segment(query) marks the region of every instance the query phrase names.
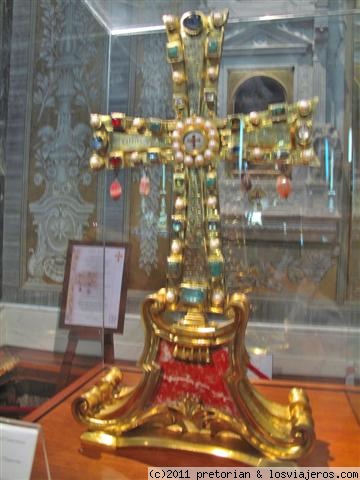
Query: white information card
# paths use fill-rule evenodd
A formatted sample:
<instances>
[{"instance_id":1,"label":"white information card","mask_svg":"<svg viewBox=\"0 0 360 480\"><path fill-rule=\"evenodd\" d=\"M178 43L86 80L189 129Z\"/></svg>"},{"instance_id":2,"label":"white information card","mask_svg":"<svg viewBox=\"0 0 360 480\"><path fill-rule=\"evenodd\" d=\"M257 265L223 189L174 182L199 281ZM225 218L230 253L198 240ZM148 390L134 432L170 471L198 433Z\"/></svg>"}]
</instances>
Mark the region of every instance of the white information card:
<instances>
[{"instance_id":1,"label":"white information card","mask_svg":"<svg viewBox=\"0 0 360 480\"><path fill-rule=\"evenodd\" d=\"M35 452L36 447L40 431L40 426L26 422L15 421L0 417L0 480L26 480L30 479Z\"/></svg>"}]
</instances>

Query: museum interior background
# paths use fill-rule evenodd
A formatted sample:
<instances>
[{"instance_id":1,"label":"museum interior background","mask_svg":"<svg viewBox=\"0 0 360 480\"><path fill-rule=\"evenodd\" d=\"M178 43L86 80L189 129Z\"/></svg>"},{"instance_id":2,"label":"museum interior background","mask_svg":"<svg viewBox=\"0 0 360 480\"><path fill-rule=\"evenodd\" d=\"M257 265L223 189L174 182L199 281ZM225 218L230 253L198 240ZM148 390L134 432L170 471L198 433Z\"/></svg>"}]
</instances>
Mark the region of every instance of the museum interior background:
<instances>
[{"instance_id":1,"label":"museum interior background","mask_svg":"<svg viewBox=\"0 0 360 480\"><path fill-rule=\"evenodd\" d=\"M143 336L139 309L143 296L163 286L168 241L161 192L161 166L150 169L151 193L146 199L138 196L139 172L120 174L124 192L119 202L112 201L107 193L112 177L108 172L96 176L89 171L90 143L89 113L117 111L140 116L172 117L170 67L165 60L165 33L161 26L161 15L170 12L179 15L192 8L207 11L224 7L224 1L144 1L141 9L133 1L89 0L0 0L0 106L1 270L0 346L64 353L69 331L58 327L68 240L125 241L132 244L124 334L115 336L115 358L136 362L142 352ZM231 288L248 290L253 307L247 333L247 346L251 354L271 355L273 377L306 377L352 383L359 380L360 242L359 146L360 16L360 2L335 0L269 0L260 2L228 0L229 21L225 36L219 83L218 115L266 109L270 102L294 102L304 98L319 97L315 118L314 146L321 161L321 168L299 167L293 170L293 193L287 200L278 198L273 177L254 177L251 195L241 189L240 180L229 165L220 167L221 214L227 279ZM97 341L81 341L77 353L98 361L102 356L101 331ZM333 156L332 172L335 196L329 195L324 154L326 137ZM0 365L1 376L17 357L8 351ZM170 175L167 171L165 204L170 199ZM265 14L275 17L259 19Z\"/></svg>"}]
</instances>

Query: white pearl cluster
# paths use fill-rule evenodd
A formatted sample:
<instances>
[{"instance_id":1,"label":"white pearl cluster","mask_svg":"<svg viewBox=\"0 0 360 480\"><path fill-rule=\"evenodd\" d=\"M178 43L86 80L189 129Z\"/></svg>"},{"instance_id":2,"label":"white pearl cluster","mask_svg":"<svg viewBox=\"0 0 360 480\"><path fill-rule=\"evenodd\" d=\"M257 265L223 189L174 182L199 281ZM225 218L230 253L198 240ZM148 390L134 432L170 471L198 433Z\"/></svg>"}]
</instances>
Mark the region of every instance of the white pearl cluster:
<instances>
[{"instance_id":1,"label":"white pearl cluster","mask_svg":"<svg viewBox=\"0 0 360 480\"><path fill-rule=\"evenodd\" d=\"M172 147L175 163L184 165L187 167L201 167L211 162L219 151L219 134L214 122L210 120L205 120L204 118L196 116L197 117L188 117L183 121L181 120L177 122L175 130L172 133ZM194 152L187 152L185 148L184 141L185 135L191 131L198 132L204 136L204 146L198 152L194 147Z\"/></svg>"}]
</instances>

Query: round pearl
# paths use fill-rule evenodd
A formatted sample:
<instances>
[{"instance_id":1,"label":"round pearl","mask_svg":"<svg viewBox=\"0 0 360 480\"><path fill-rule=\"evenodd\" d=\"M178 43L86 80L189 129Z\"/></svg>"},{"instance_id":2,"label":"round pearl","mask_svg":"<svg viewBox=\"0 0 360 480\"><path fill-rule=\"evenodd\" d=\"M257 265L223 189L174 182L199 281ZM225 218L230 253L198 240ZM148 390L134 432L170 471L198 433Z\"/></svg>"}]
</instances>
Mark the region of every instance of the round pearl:
<instances>
[{"instance_id":1,"label":"round pearl","mask_svg":"<svg viewBox=\"0 0 360 480\"><path fill-rule=\"evenodd\" d=\"M255 147L253 150L252 155L255 161L258 161L262 159L263 155L262 151L259 147Z\"/></svg>"},{"instance_id":2,"label":"round pearl","mask_svg":"<svg viewBox=\"0 0 360 480\"><path fill-rule=\"evenodd\" d=\"M182 210L185 206L185 200L181 197L177 197L175 201L175 209L178 210Z\"/></svg>"},{"instance_id":3,"label":"round pearl","mask_svg":"<svg viewBox=\"0 0 360 480\"><path fill-rule=\"evenodd\" d=\"M207 206L210 208L215 208L217 204L217 200L216 196L215 196L212 195L207 198Z\"/></svg>"},{"instance_id":4,"label":"round pearl","mask_svg":"<svg viewBox=\"0 0 360 480\"><path fill-rule=\"evenodd\" d=\"M224 295L222 291L220 290L215 290L212 294L212 304L215 306L221 306L223 303L224 299Z\"/></svg>"},{"instance_id":5,"label":"round pearl","mask_svg":"<svg viewBox=\"0 0 360 480\"><path fill-rule=\"evenodd\" d=\"M213 14L213 22L215 27L221 27L223 24L223 14L221 12L217 11L216 10Z\"/></svg>"},{"instance_id":6,"label":"round pearl","mask_svg":"<svg viewBox=\"0 0 360 480\"><path fill-rule=\"evenodd\" d=\"M305 100L300 100L298 103L298 110L300 115L303 116L307 116L311 111L311 104L309 101Z\"/></svg>"},{"instance_id":7,"label":"round pearl","mask_svg":"<svg viewBox=\"0 0 360 480\"><path fill-rule=\"evenodd\" d=\"M180 85L184 80L184 76L181 72L175 71L174 71L172 75L173 80L175 84Z\"/></svg>"},{"instance_id":8,"label":"round pearl","mask_svg":"<svg viewBox=\"0 0 360 480\"><path fill-rule=\"evenodd\" d=\"M181 146L179 141L174 141L172 144L172 149L176 151L180 150Z\"/></svg>"},{"instance_id":9,"label":"round pearl","mask_svg":"<svg viewBox=\"0 0 360 480\"><path fill-rule=\"evenodd\" d=\"M176 124L176 128L179 132L180 131L184 128L184 123L182 121L178 121Z\"/></svg>"},{"instance_id":10,"label":"round pearl","mask_svg":"<svg viewBox=\"0 0 360 480\"><path fill-rule=\"evenodd\" d=\"M203 155L199 154L197 156L196 154L195 161L195 165L199 167L204 165L204 159Z\"/></svg>"},{"instance_id":11,"label":"round pearl","mask_svg":"<svg viewBox=\"0 0 360 480\"><path fill-rule=\"evenodd\" d=\"M209 130L213 128L215 128L214 125L214 123L210 120L206 120L204 125L206 129L207 128Z\"/></svg>"},{"instance_id":12,"label":"round pearl","mask_svg":"<svg viewBox=\"0 0 360 480\"><path fill-rule=\"evenodd\" d=\"M217 69L214 67L209 67L207 71L208 76L211 81L215 81L217 78Z\"/></svg>"},{"instance_id":13,"label":"round pearl","mask_svg":"<svg viewBox=\"0 0 360 480\"><path fill-rule=\"evenodd\" d=\"M102 168L104 166L104 162L102 158L96 154L93 154L90 158L89 162L90 164L90 168L94 170L98 170Z\"/></svg>"},{"instance_id":14,"label":"round pearl","mask_svg":"<svg viewBox=\"0 0 360 480\"><path fill-rule=\"evenodd\" d=\"M91 114L90 117L90 123L91 127L95 129L99 129L101 126L101 119L99 115L97 114Z\"/></svg>"},{"instance_id":15,"label":"round pearl","mask_svg":"<svg viewBox=\"0 0 360 480\"><path fill-rule=\"evenodd\" d=\"M206 161L211 161L213 157L213 153L212 150L208 149L206 149L203 154Z\"/></svg>"},{"instance_id":16,"label":"round pearl","mask_svg":"<svg viewBox=\"0 0 360 480\"><path fill-rule=\"evenodd\" d=\"M184 159L183 153L180 151L176 151L175 154L174 159L175 157L175 162L178 163L182 163Z\"/></svg>"},{"instance_id":17,"label":"round pearl","mask_svg":"<svg viewBox=\"0 0 360 480\"><path fill-rule=\"evenodd\" d=\"M193 157L189 155L186 155L184 158L184 163L187 167L191 167L193 164Z\"/></svg>"},{"instance_id":18,"label":"round pearl","mask_svg":"<svg viewBox=\"0 0 360 480\"><path fill-rule=\"evenodd\" d=\"M209 129L208 133L209 137L216 139L218 139L219 136L218 131L216 128L212 128L210 129Z\"/></svg>"},{"instance_id":19,"label":"round pearl","mask_svg":"<svg viewBox=\"0 0 360 480\"><path fill-rule=\"evenodd\" d=\"M202 127L204 123L204 119L201 117L196 117L195 120L195 125L199 127Z\"/></svg>"},{"instance_id":20,"label":"round pearl","mask_svg":"<svg viewBox=\"0 0 360 480\"><path fill-rule=\"evenodd\" d=\"M137 128L138 129L143 127L144 125L144 120L141 118L137 118L139 117L135 118L134 117L133 123L133 127Z\"/></svg>"},{"instance_id":21,"label":"round pearl","mask_svg":"<svg viewBox=\"0 0 360 480\"><path fill-rule=\"evenodd\" d=\"M219 143L214 138L210 138L209 142L208 143L208 148L213 151L218 151L219 149Z\"/></svg>"},{"instance_id":22,"label":"round pearl","mask_svg":"<svg viewBox=\"0 0 360 480\"><path fill-rule=\"evenodd\" d=\"M133 151L135 152L132 152L130 156L130 160L135 163L138 162L139 158L139 155L137 151Z\"/></svg>"},{"instance_id":23,"label":"round pearl","mask_svg":"<svg viewBox=\"0 0 360 480\"><path fill-rule=\"evenodd\" d=\"M172 136L173 140L179 140L181 136L179 131L177 129L172 132Z\"/></svg>"},{"instance_id":24,"label":"round pearl","mask_svg":"<svg viewBox=\"0 0 360 480\"><path fill-rule=\"evenodd\" d=\"M211 250L215 250L219 248L220 246L220 239L217 237L211 237L209 241L209 245Z\"/></svg>"},{"instance_id":25,"label":"round pearl","mask_svg":"<svg viewBox=\"0 0 360 480\"><path fill-rule=\"evenodd\" d=\"M250 112L249 117L251 123L256 126L259 125L260 121L260 118L258 113L253 111L254 112Z\"/></svg>"},{"instance_id":26,"label":"round pearl","mask_svg":"<svg viewBox=\"0 0 360 480\"><path fill-rule=\"evenodd\" d=\"M174 290L170 289L166 291L166 301L169 303L174 303L176 298L176 294L175 294Z\"/></svg>"},{"instance_id":27,"label":"round pearl","mask_svg":"<svg viewBox=\"0 0 360 480\"><path fill-rule=\"evenodd\" d=\"M170 31L174 30L176 26L176 17L173 15L164 15L163 17L163 21L167 29Z\"/></svg>"},{"instance_id":28,"label":"round pearl","mask_svg":"<svg viewBox=\"0 0 360 480\"><path fill-rule=\"evenodd\" d=\"M187 126L191 126L193 123L193 119L192 117L188 117L187 119L186 117L185 124Z\"/></svg>"},{"instance_id":29,"label":"round pearl","mask_svg":"<svg viewBox=\"0 0 360 480\"><path fill-rule=\"evenodd\" d=\"M174 239L172 242L171 247L171 252L174 254L179 254L181 252L182 248L181 242L177 239Z\"/></svg>"}]
</instances>

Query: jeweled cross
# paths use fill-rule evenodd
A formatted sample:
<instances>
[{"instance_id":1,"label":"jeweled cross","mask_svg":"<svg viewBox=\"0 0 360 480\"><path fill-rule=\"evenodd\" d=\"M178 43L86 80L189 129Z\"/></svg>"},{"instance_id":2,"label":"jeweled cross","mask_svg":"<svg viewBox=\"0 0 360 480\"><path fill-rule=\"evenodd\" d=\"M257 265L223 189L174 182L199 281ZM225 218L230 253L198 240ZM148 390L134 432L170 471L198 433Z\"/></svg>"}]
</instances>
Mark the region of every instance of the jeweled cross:
<instances>
[{"instance_id":1,"label":"jeweled cross","mask_svg":"<svg viewBox=\"0 0 360 480\"><path fill-rule=\"evenodd\" d=\"M318 165L318 160L311 146L312 112L315 101L300 101L293 105L279 104L270 105L266 112L253 112L248 115L231 115L224 119L216 117L219 68L227 11L214 12L207 16L198 11L185 13L180 20L175 16L166 14L163 18L168 33L167 58L172 67L173 101L176 118L168 120L153 118L133 118L121 113L113 113L109 115L91 115L91 122L94 132L93 144L95 152L90 161L91 167L96 170L105 166L116 171L121 168L141 166L147 167L155 163L171 165L173 169L173 209L171 217L170 251L167 261L166 303L170 310L222 313L226 296L220 226L219 204L216 163L221 160L238 161L240 175L243 166L269 168L288 173L293 164ZM278 182L278 192L286 197L289 192L289 179L284 175L279 175ZM116 182L111 193L115 198L121 194L121 186ZM150 190L145 178L140 189L144 195Z\"/></svg>"},{"instance_id":2,"label":"jeweled cross","mask_svg":"<svg viewBox=\"0 0 360 480\"><path fill-rule=\"evenodd\" d=\"M227 12L215 12L208 16L196 11L184 14L181 19L167 14L164 19L168 34L167 55L173 71L173 100L176 118L171 120L132 118L122 114L92 115L95 152L90 161L92 168L106 167L112 169L150 165L159 162L173 167L173 209L171 217L170 252L168 258L167 286L145 299L142 306L142 316L145 328L145 342L141 362L143 374L138 386L121 389L122 373L115 367L93 388L74 401L73 410L75 417L89 427L82 437L83 442L115 449L125 447L156 447L211 454L239 461L243 465L262 466L279 465L276 459L285 460L287 465L308 452L314 439L314 430L309 403L302 389L291 389L287 406L270 401L261 395L247 379L248 355L245 348L245 330L250 308L245 294L237 292L227 296L221 247L219 204L216 167L219 160L237 161L240 175L243 167L258 171L278 170L278 192L285 197L289 192L289 179L286 175L294 164L317 165L318 161L311 147L312 112L314 101L301 101L293 105L271 104L266 112L232 116L222 119L216 117L216 97L220 57ZM219 322L206 318L209 312L221 314L229 321ZM118 196L120 188L116 183L111 194ZM141 190L145 195L149 187L144 181ZM244 177L246 189L251 184ZM184 317L176 312L187 312Z\"/></svg>"}]
</instances>

